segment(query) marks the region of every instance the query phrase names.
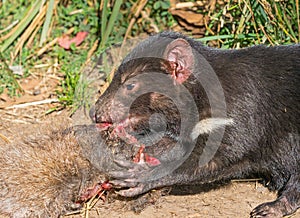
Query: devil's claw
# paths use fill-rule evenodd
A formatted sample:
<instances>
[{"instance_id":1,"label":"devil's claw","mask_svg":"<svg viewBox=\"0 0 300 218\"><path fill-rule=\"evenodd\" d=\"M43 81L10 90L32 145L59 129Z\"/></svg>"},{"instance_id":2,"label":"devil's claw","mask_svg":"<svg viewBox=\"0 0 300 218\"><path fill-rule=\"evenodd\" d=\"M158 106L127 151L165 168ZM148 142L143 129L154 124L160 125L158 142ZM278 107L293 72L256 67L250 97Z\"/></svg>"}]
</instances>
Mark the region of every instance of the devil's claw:
<instances>
[{"instance_id":1,"label":"devil's claw","mask_svg":"<svg viewBox=\"0 0 300 218\"><path fill-rule=\"evenodd\" d=\"M116 193L122 196L127 197L132 197L136 196L145 192L145 186L143 184L139 184L138 186L131 188L123 190L117 191Z\"/></svg>"},{"instance_id":2,"label":"devil's claw","mask_svg":"<svg viewBox=\"0 0 300 218\"><path fill-rule=\"evenodd\" d=\"M124 171L113 171L109 172L109 175L114 178L123 179L127 179L132 178L136 175L132 172Z\"/></svg>"},{"instance_id":3,"label":"devil's claw","mask_svg":"<svg viewBox=\"0 0 300 218\"><path fill-rule=\"evenodd\" d=\"M153 169L153 167L148 165L147 163L136 163L128 161L122 160L115 160L115 163L122 169L114 171L110 171L109 174L115 181L122 181L121 186L124 187L132 187L141 182L144 180L146 180L149 175Z\"/></svg>"},{"instance_id":4,"label":"devil's claw","mask_svg":"<svg viewBox=\"0 0 300 218\"><path fill-rule=\"evenodd\" d=\"M128 179L129 180L112 180L111 183L115 186L123 188L125 187L129 188L127 187L131 188L135 187L139 184L138 183Z\"/></svg>"},{"instance_id":5,"label":"devil's claw","mask_svg":"<svg viewBox=\"0 0 300 218\"><path fill-rule=\"evenodd\" d=\"M124 160L117 160L117 159L113 161L119 166L123 168L125 168L131 171L138 171L145 170L149 170L152 168L149 165L144 162L142 163L137 163Z\"/></svg>"}]
</instances>

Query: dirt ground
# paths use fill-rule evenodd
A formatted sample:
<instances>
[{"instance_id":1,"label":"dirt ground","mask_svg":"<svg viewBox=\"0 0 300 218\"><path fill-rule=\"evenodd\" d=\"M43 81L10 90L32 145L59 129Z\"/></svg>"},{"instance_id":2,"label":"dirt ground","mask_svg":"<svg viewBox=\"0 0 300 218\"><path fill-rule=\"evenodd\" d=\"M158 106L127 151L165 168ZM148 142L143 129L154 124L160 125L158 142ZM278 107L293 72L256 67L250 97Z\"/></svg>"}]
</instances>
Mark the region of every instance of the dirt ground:
<instances>
[{"instance_id":1,"label":"dirt ground","mask_svg":"<svg viewBox=\"0 0 300 218\"><path fill-rule=\"evenodd\" d=\"M193 218L197 217L210 218L249 217L249 214L254 207L261 203L274 200L276 197L276 193L272 193L257 182L241 181L232 181L230 184L214 188L200 187L186 187L176 188L168 195L160 197L157 202L152 205L147 206L140 214L136 214L125 207L123 202L116 201L112 203L108 202L104 203L100 200L90 212L89 217L134 217L184 217ZM56 122L61 122L68 115L68 111L63 111L46 116L44 115L47 110L55 105L51 104L44 104L36 106L27 106L23 108L11 108L13 109L4 108L0 110L0 125L1 143L6 140L14 141L21 139L24 135L33 134L38 129L41 124L47 122L51 125L50 118ZM77 218L82 217L82 215L72 215L67 217ZM291 217L300 217L300 211ZM69 118L70 124L76 122Z\"/></svg>"}]
</instances>

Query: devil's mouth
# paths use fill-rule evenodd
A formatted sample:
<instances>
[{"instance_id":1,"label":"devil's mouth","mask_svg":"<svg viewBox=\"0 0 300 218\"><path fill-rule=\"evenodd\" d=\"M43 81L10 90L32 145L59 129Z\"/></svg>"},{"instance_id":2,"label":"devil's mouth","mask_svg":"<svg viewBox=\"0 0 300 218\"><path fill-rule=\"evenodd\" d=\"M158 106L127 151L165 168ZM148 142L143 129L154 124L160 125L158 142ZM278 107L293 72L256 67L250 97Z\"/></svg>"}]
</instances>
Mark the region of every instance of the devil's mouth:
<instances>
[{"instance_id":1,"label":"devil's mouth","mask_svg":"<svg viewBox=\"0 0 300 218\"><path fill-rule=\"evenodd\" d=\"M100 122L96 123L96 126L102 131L103 130L107 130L108 128L113 126L113 124L114 123L110 122L102 121L104 122Z\"/></svg>"},{"instance_id":2,"label":"devil's mouth","mask_svg":"<svg viewBox=\"0 0 300 218\"><path fill-rule=\"evenodd\" d=\"M131 126L131 123L129 118L127 118L123 120L122 121L113 123L114 122L107 121L103 121L96 123L97 128L101 131L109 131L111 139L115 138L119 138L129 144L137 144L137 140L132 134L133 130Z\"/></svg>"},{"instance_id":3,"label":"devil's mouth","mask_svg":"<svg viewBox=\"0 0 300 218\"><path fill-rule=\"evenodd\" d=\"M134 131L132 127L133 123L137 124L138 119L134 118L133 119L127 118L118 123L114 123L107 121L103 121L96 123L97 128L101 131L109 131L111 139L114 138L118 138L130 145L133 145L139 148L139 149L138 153L134 156L133 162L137 163L141 163L145 162L153 166L159 165L160 163L159 159L156 158L151 156L143 150L145 150L145 144L139 142L139 138L144 138L146 134L142 131L138 133Z\"/></svg>"},{"instance_id":4,"label":"devil's mouth","mask_svg":"<svg viewBox=\"0 0 300 218\"><path fill-rule=\"evenodd\" d=\"M137 115L139 116L134 115L136 116L131 116L124 119L118 122L112 122L109 120L105 120L96 123L97 128L101 131L108 131L110 136L110 139L120 139L124 141L128 144L135 145L139 145L139 143L146 143L145 141L149 142L149 144L151 140L146 140L146 138L151 138L151 134L153 134L149 128L148 124L147 126L148 121L146 116Z\"/></svg>"},{"instance_id":5,"label":"devil's mouth","mask_svg":"<svg viewBox=\"0 0 300 218\"><path fill-rule=\"evenodd\" d=\"M115 132L119 132L124 131L128 133L129 134L133 135L138 138L140 138L149 135L153 130L150 128L149 123L149 117L142 115L137 115L135 114L128 117L122 119L117 122L114 122L110 119L106 119L96 123L97 127L101 130L107 130L109 129ZM155 128L155 132L161 132L159 129ZM162 131L165 131L164 127L163 129L162 127Z\"/></svg>"}]
</instances>

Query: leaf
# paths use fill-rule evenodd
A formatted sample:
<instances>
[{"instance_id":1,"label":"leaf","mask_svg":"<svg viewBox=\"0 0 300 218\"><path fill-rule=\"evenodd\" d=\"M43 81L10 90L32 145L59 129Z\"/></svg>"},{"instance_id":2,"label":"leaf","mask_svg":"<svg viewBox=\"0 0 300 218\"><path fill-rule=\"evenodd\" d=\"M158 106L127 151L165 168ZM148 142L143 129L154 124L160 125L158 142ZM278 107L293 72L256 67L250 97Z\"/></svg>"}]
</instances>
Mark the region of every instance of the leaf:
<instances>
[{"instance_id":1,"label":"leaf","mask_svg":"<svg viewBox=\"0 0 300 218\"><path fill-rule=\"evenodd\" d=\"M82 31L83 32L78 32L76 36L70 41L73 43L75 43L76 46L80 45L84 40L87 36L88 34L88 32Z\"/></svg>"},{"instance_id":2,"label":"leaf","mask_svg":"<svg viewBox=\"0 0 300 218\"><path fill-rule=\"evenodd\" d=\"M70 45L71 45L70 41L70 37L68 36L63 36L59 38L58 41L59 46L65 49L70 49Z\"/></svg>"},{"instance_id":3,"label":"leaf","mask_svg":"<svg viewBox=\"0 0 300 218\"><path fill-rule=\"evenodd\" d=\"M168 1L161 1L161 8L164 9L164 10L169 8L170 6L170 2Z\"/></svg>"},{"instance_id":4,"label":"leaf","mask_svg":"<svg viewBox=\"0 0 300 218\"><path fill-rule=\"evenodd\" d=\"M156 1L153 6L154 9L157 10L161 7L161 1Z\"/></svg>"},{"instance_id":5,"label":"leaf","mask_svg":"<svg viewBox=\"0 0 300 218\"><path fill-rule=\"evenodd\" d=\"M192 11L178 10L171 10L171 14L179 17L190 24L198 26L204 26L204 22L205 16L202 14L197 13Z\"/></svg>"},{"instance_id":6,"label":"leaf","mask_svg":"<svg viewBox=\"0 0 300 218\"><path fill-rule=\"evenodd\" d=\"M66 35L59 38L58 41L59 46L60 46L65 49L68 50L71 46L73 42L74 46L76 46L80 45L84 40L88 34L88 32L78 32L76 36L74 38L70 39L70 37Z\"/></svg>"}]
</instances>

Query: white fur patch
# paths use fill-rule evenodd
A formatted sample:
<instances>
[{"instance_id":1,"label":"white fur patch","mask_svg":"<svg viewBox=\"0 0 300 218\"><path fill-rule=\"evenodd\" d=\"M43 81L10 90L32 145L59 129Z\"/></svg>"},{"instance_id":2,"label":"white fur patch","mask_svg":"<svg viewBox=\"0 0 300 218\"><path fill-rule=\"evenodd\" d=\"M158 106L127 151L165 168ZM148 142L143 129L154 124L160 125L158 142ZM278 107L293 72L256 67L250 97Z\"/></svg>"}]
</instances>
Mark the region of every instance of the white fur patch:
<instances>
[{"instance_id":1,"label":"white fur patch","mask_svg":"<svg viewBox=\"0 0 300 218\"><path fill-rule=\"evenodd\" d=\"M194 140L200 135L202 134L209 133L221 127L228 125L233 125L234 123L233 119L229 118L210 118L202 120L195 125L191 134L191 138Z\"/></svg>"}]
</instances>

